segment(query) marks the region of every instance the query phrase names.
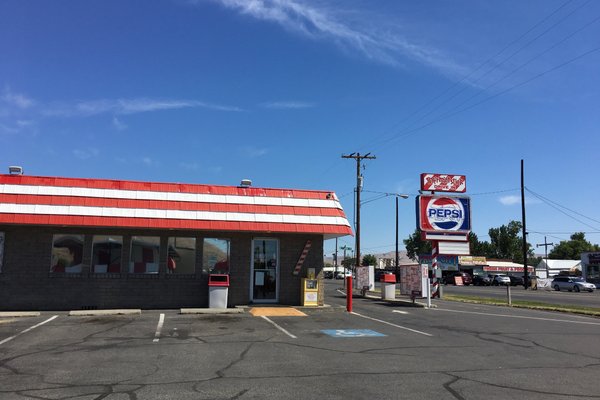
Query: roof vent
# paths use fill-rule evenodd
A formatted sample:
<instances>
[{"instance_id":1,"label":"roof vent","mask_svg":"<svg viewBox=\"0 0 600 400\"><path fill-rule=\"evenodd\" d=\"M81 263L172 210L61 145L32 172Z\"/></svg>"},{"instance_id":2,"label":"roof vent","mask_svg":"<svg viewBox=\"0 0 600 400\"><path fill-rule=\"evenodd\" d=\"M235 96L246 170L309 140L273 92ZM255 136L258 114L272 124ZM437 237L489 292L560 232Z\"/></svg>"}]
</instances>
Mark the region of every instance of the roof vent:
<instances>
[{"instance_id":1,"label":"roof vent","mask_svg":"<svg viewBox=\"0 0 600 400\"><path fill-rule=\"evenodd\" d=\"M9 174L12 175L23 175L23 168L20 166L10 166L8 167L9 171Z\"/></svg>"},{"instance_id":2,"label":"roof vent","mask_svg":"<svg viewBox=\"0 0 600 400\"><path fill-rule=\"evenodd\" d=\"M252 186L252 181L248 179L242 179L240 185L242 187L248 187Z\"/></svg>"}]
</instances>

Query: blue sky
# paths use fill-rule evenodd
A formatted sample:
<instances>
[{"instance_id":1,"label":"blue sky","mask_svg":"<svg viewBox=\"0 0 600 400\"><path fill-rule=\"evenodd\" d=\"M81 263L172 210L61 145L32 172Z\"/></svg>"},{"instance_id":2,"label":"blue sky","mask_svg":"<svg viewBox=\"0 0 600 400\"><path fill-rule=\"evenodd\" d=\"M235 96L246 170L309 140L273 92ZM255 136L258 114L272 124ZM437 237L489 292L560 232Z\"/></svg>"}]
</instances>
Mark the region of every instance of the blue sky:
<instances>
[{"instance_id":1,"label":"blue sky","mask_svg":"<svg viewBox=\"0 0 600 400\"><path fill-rule=\"evenodd\" d=\"M420 172L454 173L467 175L467 194L472 196L473 230L485 241L488 229L520 219L520 160L524 158L527 193L527 223L532 244L567 239L572 232L583 230L592 242L600 243L598 164L600 113L600 2L583 0L429 1L218 0L108 1L41 1L5 0L0 3L0 154L4 165L23 165L26 174L235 185L243 178L253 179L254 186L333 190L352 220L355 161L340 158L342 154L370 152L378 158L365 162L361 236L363 254L394 250L394 198L379 193L394 192L412 195L400 203L400 238L405 238L415 227L414 197L419 189ZM339 244L354 247L353 238L342 238ZM334 241L327 241L326 253L334 252Z\"/></svg>"}]
</instances>

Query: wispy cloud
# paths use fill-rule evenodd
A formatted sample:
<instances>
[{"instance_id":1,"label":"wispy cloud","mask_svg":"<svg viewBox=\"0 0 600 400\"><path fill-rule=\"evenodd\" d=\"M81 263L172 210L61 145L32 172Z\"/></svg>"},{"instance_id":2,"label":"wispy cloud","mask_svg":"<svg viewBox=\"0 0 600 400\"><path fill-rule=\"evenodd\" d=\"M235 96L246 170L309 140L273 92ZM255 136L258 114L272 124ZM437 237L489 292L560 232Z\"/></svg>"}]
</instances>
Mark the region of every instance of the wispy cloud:
<instances>
[{"instance_id":1,"label":"wispy cloud","mask_svg":"<svg viewBox=\"0 0 600 400\"><path fill-rule=\"evenodd\" d=\"M314 2L299 0L204 0L218 3L225 7L256 19L276 23L287 30L315 40L324 40L333 42L341 47L354 49L370 59L382 63L394 65L400 65L409 59L445 72L459 73L464 69L451 61L449 55L443 54L440 50L421 44L412 42L400 33L385 29L364 25L359 18L344 21L344 16L353 14L346 10L342 10L338 7L317 7ZM199 3L199 0L192 0L191 3Z\"/></svg>"},{"instance_id":2,"label":"wispy cloud","mask_svg":"<svg viewBox=\"0 0 600 400\"><path fill-rule=\"evenodd\" d=\"M294 101L281 101L279 102L272 102L262 103L260 106L264 108L273 109L300 109L311 108L315 106L313 103Z\"/></svg>"},{"instance_id":3,"label":"wispy cloud","mask_svg":"<svg viewBox=\"0 0 600 400\"><path fill-rule=\"evenodd\" d=\"M19 109L26 109L31 107L35 104L34 100L21 93L16 93L12 92L10 88L6 87L0 97L0 100L4 103L10 106L15 107Z\"/></svg>"},{"instance_id":4,"label":"wispy cloud","mask_svg":"<svg viewBox=\"0 0 600 400\"><path fill-rule=\"evenodd\" d=\"M127 129L128 126L115 116L114 115L112 122L114 128L119 131L123 131L123 130Z\"/></svg>"},{"instance_id":5,"label":"wispy cloud","mask_svg":"<svg viewBox=\"0 0 600 400\"><path fill-rule=\"evenodd\" d=\"M508 195L510 196L505 196L501 197L498 199L500 203L504 205L509 206L522 203L521 202L521 197L516 195ZM525 203L528 204L539 204L540 202L539 200L530 198L525 198Z\"/></svg>"},{"instance_id":6,"label":"wispy cloud","mask_svg":"<svg viewBox=\"0 0 600 400\"><path fill-rule=\"evenodd\" d=\"M82 117L90 116L108 113L116 115L124 115L140 113L191 108L203 108L218 111L223 111L238 112L243 110L238 107L215 104L194 100L161 99L139 98L131 99L106 99L87 101L82 101L71 104L65 103L60 103L52 104L45 108L42 113L47 116Z\"/></svg>"},{"instance_id":7,"label":"wispy cloud","mask_svg":"<svg viewBox=\"0 0 600 400\"><path fill-rule=\"evenodd\" d=\"M267 154L269 149L265 148L259 148L252 146L241 147L241 152L248 157L253 158L261 157Z\"/></svg>"}]
</instances>

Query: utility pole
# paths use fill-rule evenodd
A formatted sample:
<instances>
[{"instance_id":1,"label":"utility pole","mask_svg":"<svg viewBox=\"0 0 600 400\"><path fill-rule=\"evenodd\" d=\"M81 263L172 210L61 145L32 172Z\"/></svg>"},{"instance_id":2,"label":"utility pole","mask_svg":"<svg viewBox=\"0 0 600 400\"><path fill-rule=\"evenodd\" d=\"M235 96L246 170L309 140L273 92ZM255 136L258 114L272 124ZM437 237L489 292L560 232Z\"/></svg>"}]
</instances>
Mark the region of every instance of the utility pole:
<instances>
[{"instance_id":1,"label":"utility pole","mask_svg":"<svg viewBox=\"0 0 600 400\"><path fill-rule=\"evenodd\" d=\"M338 271L338 239L336 236L335 241L335 251L334 255L335 259L334 270L334 274L333 278L335 279Z\"/></svg>"},{"instance_id":2,"label":"utility pole","mask_svg":"<svg viewBox=\"0 0 600 400\"><path fill-rule=\"evenodd\" d=\"M548 246L554 246L554 244L552 243L547 243L547 239L545 235L544 239L544 243L542 244L536 244L536 247L544 246L545 250L545 254L546 274L546 278L549 278L549 274L548 257L547 250Z\"/></svg>"},{"instance_id":3,"label":"utility pole","mask_svg":"<svg viewBox=\"0 0 600 400\"><path fill-rule=\"evenodd\" d=\"M356 261L356 267L360 266L360 193L362 189L362 184L363 178L360 172L360 168L361 160L366 159L374 159L377 157L369 155L371 154L369 153L362 155L359 153L352 153L348 155L342 155L342 158L352 159L356 159L356 173L357 177L356 194L356 239L355 247Z\"/></svg>"},{"instance_id":4,"label":"utility pole","mask_svg":"<svg viewBox=\"0 0 600 400\"><path fill-rule=\"evenodd\" d=\"M522 240L522 249L524 265L524 289L527 290L529 285L529 281L527 263L527 241L526 218L525 205L524 182L524 161L525 160L521 159L521 191L522 213L522 227L523 231Z\"/></svg>"}]
</instances>

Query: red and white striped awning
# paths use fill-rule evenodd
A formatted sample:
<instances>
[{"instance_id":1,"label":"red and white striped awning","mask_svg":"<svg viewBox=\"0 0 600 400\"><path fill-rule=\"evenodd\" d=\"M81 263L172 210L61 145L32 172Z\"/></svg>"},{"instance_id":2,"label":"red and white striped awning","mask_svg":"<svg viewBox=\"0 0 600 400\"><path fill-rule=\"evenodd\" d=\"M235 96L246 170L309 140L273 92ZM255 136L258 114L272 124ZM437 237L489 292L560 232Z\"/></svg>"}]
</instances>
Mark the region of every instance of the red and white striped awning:
<instances>
[{"instance_id":1,"label":"red and white striped awning","mask_svg":"<svg viewBox=\"0 0 600 400\"><path fill-rule=\"evenodd\" d=\"M327 238L353 234L350 225L336 196L333 192L243 187L88 179L79 179L17 175L0 175L0 223L42 225L170 229L221 231L239 231L324 234Z\"/></svg>"}]
</instances>

